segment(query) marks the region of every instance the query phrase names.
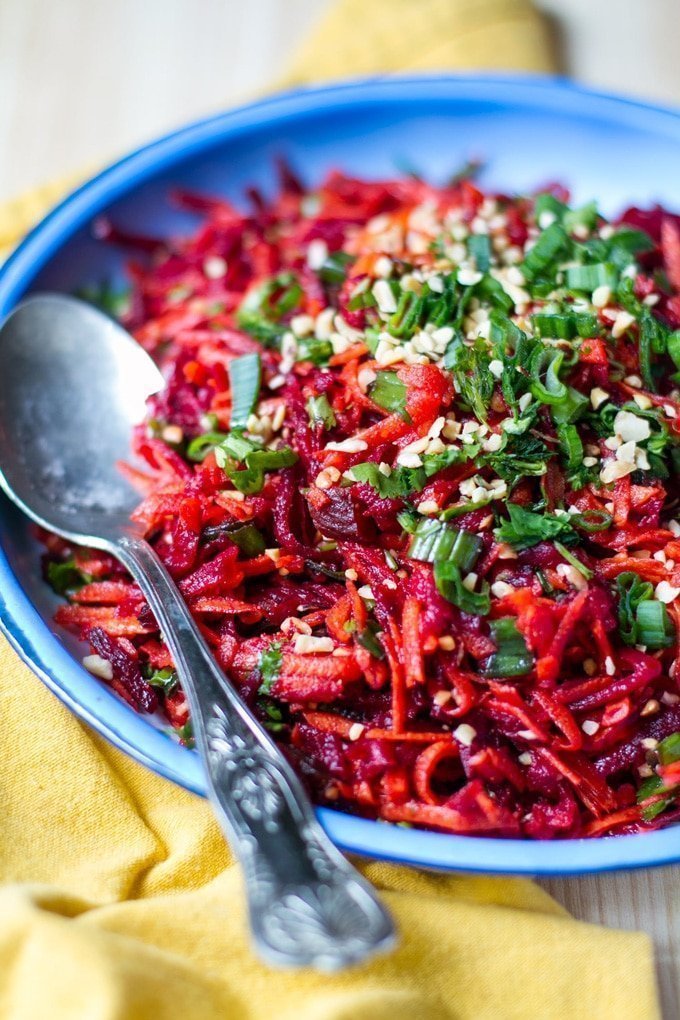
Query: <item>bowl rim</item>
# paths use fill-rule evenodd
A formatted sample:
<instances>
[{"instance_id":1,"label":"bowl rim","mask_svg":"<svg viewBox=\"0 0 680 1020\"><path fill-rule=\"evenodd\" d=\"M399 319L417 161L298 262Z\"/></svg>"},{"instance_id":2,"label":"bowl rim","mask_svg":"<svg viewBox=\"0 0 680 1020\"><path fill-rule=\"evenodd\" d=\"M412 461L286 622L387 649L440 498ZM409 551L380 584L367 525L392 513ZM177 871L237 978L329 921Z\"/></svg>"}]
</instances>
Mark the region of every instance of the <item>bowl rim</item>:
<instances>
[{"instance_id":1,"label":"bowl rim","mask_svg":"<svg viewBox=\"0 0 680 1020\"><path fill-rule=\"evenodd\" d=\"M25 237L0 268L0 318L4 318L49 259L79 229L111 203L180 161L199 156L202 151L266 124L281 124L317 112L396 101L406 104L426 97L435 102L491 101L501 105L595 115L630 126L642 124L648 132L656 128L680 141L680 109L587 89L560 77L536 75L480 75L422 74L377 76L289 90L191 123L142 146L103 169L60 201ZM322 808L316 810L323 826L341 849L373 858L435 869L539 875L566 875L656 866L680 862L680 829L671 828L650 833L585 840L536 841L462 836L402 828ZM106 687L94 681L41 617L12 570L4 550L0 546L0 628L21 658L64 704L117 747L157 773L200 795L206 790L198 756L174 743L166 734L151 727Z\"/></svg>"}]
</instances>

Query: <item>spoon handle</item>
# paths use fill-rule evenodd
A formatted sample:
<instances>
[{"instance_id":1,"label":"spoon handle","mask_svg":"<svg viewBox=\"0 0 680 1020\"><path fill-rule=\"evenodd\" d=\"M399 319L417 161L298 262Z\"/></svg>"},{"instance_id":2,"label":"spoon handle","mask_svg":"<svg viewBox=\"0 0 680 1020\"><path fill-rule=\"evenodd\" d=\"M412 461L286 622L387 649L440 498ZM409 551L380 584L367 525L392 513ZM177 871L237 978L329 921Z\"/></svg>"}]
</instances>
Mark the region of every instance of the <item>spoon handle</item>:
<instances>
[{"instance_id":1,"label":"spoon handle","mask_svg":"<svg viewBox=\"0 0 680 1020\"><path fill-rule=\"evenodd\" d=\"M222 826L244 869L251 927L255 947L264 961L280 966L309 966L333 972L391 947L395 938L392 921L371 887L333 845L318 822L300 782L279 749L250 712L218 666L170 576L150 545L132 534L119 540L114 551L140 586L168 644L190 706L196 743L207 770L209 795Z\"/></svg>"}]
</instances>

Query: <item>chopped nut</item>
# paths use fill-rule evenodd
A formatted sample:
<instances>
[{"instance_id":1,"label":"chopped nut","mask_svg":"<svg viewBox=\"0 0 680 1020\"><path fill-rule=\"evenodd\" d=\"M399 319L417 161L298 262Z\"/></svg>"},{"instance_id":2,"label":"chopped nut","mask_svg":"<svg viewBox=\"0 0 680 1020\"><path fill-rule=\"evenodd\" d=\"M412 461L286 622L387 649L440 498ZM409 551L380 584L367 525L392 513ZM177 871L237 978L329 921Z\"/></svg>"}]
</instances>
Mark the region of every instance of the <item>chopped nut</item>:
<instances>
[{"instance_id":1,"label":"chopped nut","mask_svg":"<svg viewBox=\"0 0 680 1020\"><path fill-rule=\"evenodd\" d=\"M615 416L613 425L615 433L620 436L624 444L632 441L635 443L648 439L651 435L650 425L648 421L629 411L621 410Z\"/></svg>"},{"instance_id":2,"label":"chopped nut","mask_svg":"<svg viewBox=\"0 0 680 1020\"><path fill-rule=\"evenodd\" d=\"M609 393L600 387L594 387L590 392L590 399L591 405L595 410L603 403L609 399Z\"/></svg>"},{"instance_id":3,"label":"chopped nut","mask_svg":"<svg viewBox=\"0 0 680 1020\"><path fill-rule=\"evenodd\" d=\"M611 288L606 285L596 287L592 294L592 303L597 308L604 308L609 302L611 298Z\"/></svg>"},{"instance_id":4,"label":"chopped nut","mask_svg":"<svg viewBox=\"0 0 680 1020\"><path fill-rule=\"evenodd\" d=\"M113 670L111 662L97 654L94 654L83 657L82 663L86 670L92 674L102 679L109 681L113 680Z\"/></svg>"},{"instance_id":5,"label":"chopped nut","mask_svg":"<svg viewBox=\"0 0 680 1020\"><path fill-rule=\"evenodd\" d=\"M321 489L326 489L330 488L338 482L341 476L340 471L336 468L331 466L322 470L317 476L315 480L315 485Z\"/></svg>"},{"instance_id":6,"label":"chopped nut","mask_svg":"<svg viewBox=\"0 0 680 1020\"><path fill-rule=\"evenodd\" d=\"M680 593L680 588L675 587L665 580L658 583L655 588L655 596L661 603L668 604L673 603Z\"/></svg>"},{"instance_id":7,"label":"chopped nut","mask_svg":"<svg viewBox=\"0 0 680 1020\"><path fill-rule=\"evenodd\" d=\"M474 740L477 734L476 730L468 724L464 723L458 726L453 732L453 736L457 741L465 746L470 746Z\"/></svg>"},{"instance_id":8,"label":"chopped nut","mask_svg":"<svg viewBox=\"0 0 680 1020\"><path fill-rule=\"evenodd\" d=\"M203 264L203 272L206 277L210 279L219 279L225 276L228 269L228 265L225 259L220 256L214 255L206 258Z\"/></svg>"},{"instance_id":9,"label":"chopped nut","mask_svg":"<svg viewBox=\"0 0 680 1020\"><path fill-rule=\"evenodd\" d=\"M334 648L333 640L329 637L317 637L301 633L296 636L293 649L296 654L304 655L313 654L327 654L332 652Z\"/></svg>"},{"instance_id":10,"label":"chopped nut","mask_svg":"<svg viewBox=\"0 0 680 1020\"><path fill-rule=\"evenodd\" d=\"M368 448L368 444L363 440L356 438L349 438L342 441L328 443L325 448L326 451L342 452L347 453L353 453L362 452Z\"/></svg>"}]
</instances>

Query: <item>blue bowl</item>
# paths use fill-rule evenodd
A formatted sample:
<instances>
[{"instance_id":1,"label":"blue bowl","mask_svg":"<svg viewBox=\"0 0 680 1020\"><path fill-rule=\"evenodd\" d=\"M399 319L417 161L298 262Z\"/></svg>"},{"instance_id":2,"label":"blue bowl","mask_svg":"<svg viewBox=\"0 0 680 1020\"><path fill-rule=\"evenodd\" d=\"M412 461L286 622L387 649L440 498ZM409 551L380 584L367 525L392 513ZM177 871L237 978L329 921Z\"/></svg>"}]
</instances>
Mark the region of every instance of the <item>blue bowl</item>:
<instances>
[{"instance_id":1,"label":"blue bowl","mask_svg":"<svg viewBox=\"0 0 680 1020\"><path fill-rule=\"evenodd\" d=\"M0 318L28 292L46 290L71 292L87 284L123 278L121 252L91 238L92 217L106 211L122 228L162 235L193 230L196 219L167 206L167 193L175 185L224 195L238 203L247 184L271 191L273 158L283 153L311 184L333 167L368 177L393 174L406 166L422 171L433 182L442 181L471 156L485 160L484 184L506 191L525 190L557 179L569 185L577 202L597 197L607 212L615 213L627 203L659 200L680 207L680 117L677 112L586 91L563 81L537 78L486 78L420 77L360 81L277 96L187 127L122 159L68 197L30 233L0 271ZM199 794L206 790L198 755L175 744L162 729L138 715L80 666L78 645L50 622L57 602L40 578L37 549L25 520L5 500L0 505L0 625L20 655L64 703L117 746L157 772ZM590 840L541 842L462 837L405 829L321 809L318 816L333 840L346 851L430 868L537 874L567 874L656 865L680 861L680 828L640 835Z\"/></svg>"}]
</instances>

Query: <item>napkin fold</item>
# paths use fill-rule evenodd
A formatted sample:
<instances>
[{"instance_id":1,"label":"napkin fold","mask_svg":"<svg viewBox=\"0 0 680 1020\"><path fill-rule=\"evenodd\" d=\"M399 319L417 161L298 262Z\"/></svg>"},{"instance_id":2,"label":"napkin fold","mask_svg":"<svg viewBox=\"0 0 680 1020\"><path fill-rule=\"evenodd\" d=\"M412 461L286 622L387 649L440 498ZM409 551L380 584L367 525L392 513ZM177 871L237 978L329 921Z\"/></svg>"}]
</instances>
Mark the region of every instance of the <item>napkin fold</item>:
<instances>
[{"instance_id":1,"label":"napkin fold","mask_svg":"<svg viewBox=\"0 0 680 1020\"><path fill-rule=\"evenodd\" d=\"M399 946L392 954L335 977L268 970L249 951L240 875L206 802L154 775L112 747L72 716L0 640L0 1020L298 1020L388 1020L408 1015L429 1020L522 1018L597 1020L658 1017L652 948L645 934L613 931L576 921L538 887L527 880L427 873L378 863L359 864L382 893L399 927ZM399 69L495 68L552 69L548 37L544 23L525 0L340 0L315 29L290 67L287 83ZM0 246L12 244L76 180L48 185L0 208Z\"/></svg>"}]
</instances>

